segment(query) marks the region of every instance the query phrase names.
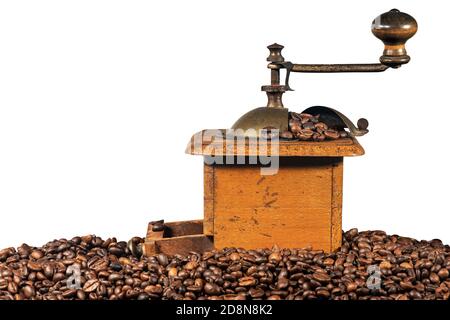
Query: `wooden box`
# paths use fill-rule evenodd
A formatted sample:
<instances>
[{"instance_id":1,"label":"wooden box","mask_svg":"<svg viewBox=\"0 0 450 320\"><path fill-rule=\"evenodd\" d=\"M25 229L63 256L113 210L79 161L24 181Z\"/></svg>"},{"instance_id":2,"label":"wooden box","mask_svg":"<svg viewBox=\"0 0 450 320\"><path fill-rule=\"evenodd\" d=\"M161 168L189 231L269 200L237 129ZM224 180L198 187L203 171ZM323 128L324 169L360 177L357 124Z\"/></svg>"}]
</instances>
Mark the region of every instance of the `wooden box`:
<instances>
[{"instance_id":1,"label":"wooden box","mask_svg":"<svg viewBox=\"0 0 450 320\"><path fill-rule=\"evenodd\" d=\"M209 239L215 248L240 247L247 249L258 248L270 248L274 245L286 248L300 248L309 246L329 252L340 247L342 234L342 198L343 176L343 158L347 156L358 156L364 154L364 150L355 138L346 138L337 140L319 142L279 141L276 150L279 158L279 169L274 175L261 175L261 164L225 164L212 164L204 163L204 209L203 234L195 236ZM247 160L259 156L259 146L252 145L253 141L246 141L243 149L225 147L222 140L223 148L210 141L201 144L195 143L204 133L199 131L191 140L186 152L190 154L204 156L207 161L211 156L220 157L232 157L243 153Z\"/></svg>"}]
</instances>

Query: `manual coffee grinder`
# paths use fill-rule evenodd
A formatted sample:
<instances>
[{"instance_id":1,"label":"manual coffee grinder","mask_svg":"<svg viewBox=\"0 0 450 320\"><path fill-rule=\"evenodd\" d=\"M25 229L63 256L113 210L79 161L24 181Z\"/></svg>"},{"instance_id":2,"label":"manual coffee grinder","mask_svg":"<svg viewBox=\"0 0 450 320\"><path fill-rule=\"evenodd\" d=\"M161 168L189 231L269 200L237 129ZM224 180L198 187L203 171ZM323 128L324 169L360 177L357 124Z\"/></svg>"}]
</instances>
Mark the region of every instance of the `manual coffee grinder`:
<instances>
[{"instance_id":1,"label":"manual coffee grinder","mask_svg":"<svg viewBox=\"0 0 450 320\"><path fill-rule=\"evenodd\" d=\"M283 105L282 97L285 92L290 91L289 80L291 73L335 73L358 72L382 72L388 69L396 69L410 61L405 48L405 42L417 32L417 23L413 17L396 9L392 9L376 18L372 23L372 33L384 43L384 50L379 63L363 64L297 64L285 60L281 52L284 46L277 44L268 45L270 53L267 59L270 72L270 85L261 86L268 98L267 106L254 109L240 117L231 128L246 132L242 149L227 143L229 138L223 130L215 131L220 133L205 139L205 130L195 134L186 148L187 154L204 156L204 220L197 220L166 223L162 220L149 223L147 235L143 245L129 241L129 248L136 254L150 255L162 252L168 254L184 254L194 250L200 252L214 248L241 247L246 249L269 248L275 245L285 248L297 248L310 247L330 252L340 247L342 239L342 204L343 158L349 156L359 156L364 154L364 150L355 137L368 133L368 121L362 118L355 124L339 111L326 107L311 107L298 114L291 112ZM275 155L279 157L279 165L276 174L261 175L261 163L248 164L228 163L207 163L211 156L232 158L243 154L246 158L258 156L261 150L260 141L254 140L263 134L271 136L272 131L288 139L276 139L277 150ZM283 68L287 74L281 84L280 72Z\"/></svg>"}]
</instances>

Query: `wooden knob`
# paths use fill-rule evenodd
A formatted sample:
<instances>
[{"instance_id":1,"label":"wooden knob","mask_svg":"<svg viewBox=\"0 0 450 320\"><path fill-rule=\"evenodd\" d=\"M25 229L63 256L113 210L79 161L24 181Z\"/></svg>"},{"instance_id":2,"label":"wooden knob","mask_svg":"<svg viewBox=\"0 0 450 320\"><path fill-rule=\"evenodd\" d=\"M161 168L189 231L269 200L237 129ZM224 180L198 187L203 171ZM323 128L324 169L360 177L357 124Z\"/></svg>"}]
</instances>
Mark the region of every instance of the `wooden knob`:
<instances>
[{"instance_id":1,"label":"wooden knob","mask_svg":"<svg viewBox=\"0 0 450 320\"><path fill-rule=\"evenodd\" d=\"M407 54L405 47L406 41L412 37L417 32L418 26L416 20L411 16L396 9L393 9L388 12L382 14L372 21L372 33L385 44L383 55L379 58L381 63L390 67L396 68L409 62L410 58Z\"/></svg>"}]
</instances>

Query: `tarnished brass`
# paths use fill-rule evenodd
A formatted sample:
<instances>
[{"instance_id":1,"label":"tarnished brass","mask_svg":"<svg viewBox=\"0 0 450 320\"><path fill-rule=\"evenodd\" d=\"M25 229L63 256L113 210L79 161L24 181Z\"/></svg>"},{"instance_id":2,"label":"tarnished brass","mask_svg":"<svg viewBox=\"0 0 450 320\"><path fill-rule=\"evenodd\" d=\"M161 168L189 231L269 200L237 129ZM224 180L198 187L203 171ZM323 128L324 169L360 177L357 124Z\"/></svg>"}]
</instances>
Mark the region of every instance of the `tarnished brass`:
<instances>
[{"instance_id":1,"label":"tarnished brass","mask_svg":"<svg viewBox=\"0 0 450 320\"><path fill-rule=\"evenodd\" d=\"M283 93L290 90L289 86L280 85L280 69L271 69L271 85L261 86L261 90L266 92L268 99L267 106L254 109L245 114L236 121L232 127L232 129L241 129L245 131L245 136L259 136L260 130L266 127L273 127L280 130L280 132L284 131L288 129L288 109L284 108L282 100ZM281 53L283 46L275 43L266 47L269 49L270 53L266 60L272 63L280 63L284 62L284 58Z\"/></svg>"},{"instance_id":2,"label":"tarnished brass","mask_svg":"<svg viewBox=\"0 0 450 320\"><path fill-rule=\"evenodd\" d=\"M133 238L127 242L127 246L132 255L138 258L142 256L143 252L142 247L142 243L137 243L137 241Z\"/></svg>"},{"instance_id":3,"label":"tarnished brass","mask_svg":"<svg viewBox=\"0 0 450 320\"><path fill-rule=\"evenodd\" d=\"M409 62L411 58L406 54L405 42L417 32L417 23L413 17L396 9L391 10L377 17L372 23L372 33L383 42L385 46L383 54L380 58L380 63L358 64L296 64L286 60L281 53L284 47L276 43L268 46L269 52L267 59L270 72L270 85L261 86L262 91L266 92L268 99L267 106L254 109L244 115L233 125L232 129L253 129L257 132L265 127L273 127L283 131L288 128L288 109L284 108L282 98L284 92L292 90L289 85L290 72L303 73L372 72L382 72L390 68L397 68ZM353 135L358 136L363 135L368 132L367 127L361 126L357 127L346 117L334 109L323 107L311 107L315 108L324 108L336 119L340 120L343 127L348 128ZM280 69L286 69L285 83L280 84ZM368 124L367 120L363 119L359 123Z\"/></svg>"},{"instance_id":4,"label":"tarnished brass","mask_svg":"<svg viewBox=\"0 0 450 320\"><path fill-rule=\"evenodd\" d=\"M244 135L250 137L255 136L259 136L260 130L266 127L273 127L279 129L280 131L284 131L288 129L288 108L277 108L259 107L248 112L239 118L236 122L232 127L234 129L244 129L242 130L254 129L256 132L249 131Z\"/></svg>"},{"instance_id":5,"label":"tarnished brass","mask_svg":"<svg viewBox=\"0 0 450 320\"><path fill-rule=\"evenodd\" d=\"M273 44L268 46L267 48L269 49L270 53L266 60L272 62L282 62L284 61L284 57L282 56L281 52L284 47L284 46L283 46L276 43Z\"/></svg>"},{"instance_id":6,"label":"tarnished brass","mask_svg":"<svg viewBox=\"0 0 450 320\"><path fill-rule=\"evenodd\" d=\"M328 107L320 106L315 106L307 108L302 113L308 113L314 115L320 114L320 116L323 122L332 127L334 127L340 130L347 128L353 136L362 136L368 133L368 121L365 119L359 119L359 123L364 122L365 126L355 126L351 120L347 118L344 114L334 109Z\"/></svg>"},{"instance_id":7,"label":"tarnished brass","mask_svg":"<svg viewBox=\"0 0 450 320\"><path fill-rule=\"evenodd\" d=\"M312 73L325 73L348 72L382 72L388 69L389 67L382 64L377 63L373 64L319 64L315 65L301 64L293 64L291 71L293 72Z\"/></svg>"}]
</instances>

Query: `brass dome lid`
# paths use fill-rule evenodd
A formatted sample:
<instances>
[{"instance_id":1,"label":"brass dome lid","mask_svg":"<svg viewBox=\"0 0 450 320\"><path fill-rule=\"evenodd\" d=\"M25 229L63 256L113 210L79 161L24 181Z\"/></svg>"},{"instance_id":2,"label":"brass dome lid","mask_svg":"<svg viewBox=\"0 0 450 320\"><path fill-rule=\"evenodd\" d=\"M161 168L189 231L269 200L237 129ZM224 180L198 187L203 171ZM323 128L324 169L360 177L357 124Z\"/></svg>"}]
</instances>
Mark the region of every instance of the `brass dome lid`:
<instances>
[{"instance_id":1,"label":"brass dome lid","mask_svg":"<svg viewBox=\"0 0 450 320\"><path fill-rule=\"evenodd\" d=\"M252 110L248 112L242 116L236 121L232 127L232 129L236 130L240 129L245 131L245 136L250 136L259 135L260 130L268 127L277 129L281 132L287 130L288 130L288 108L276 108L260 107Z\"/></svg>"}]
</instances>

